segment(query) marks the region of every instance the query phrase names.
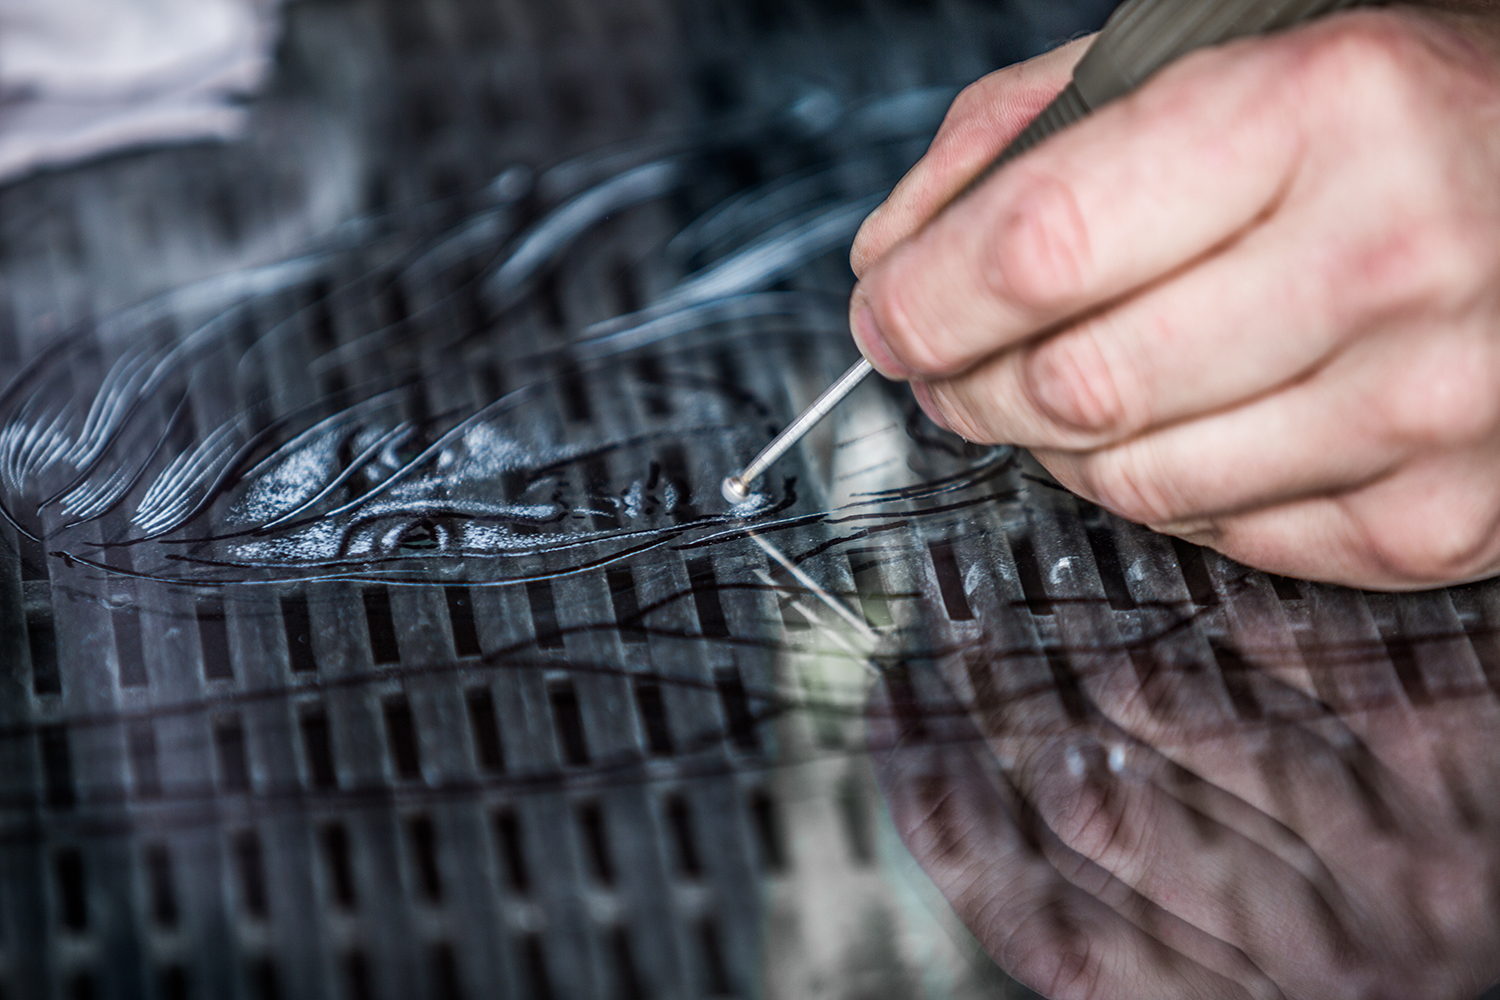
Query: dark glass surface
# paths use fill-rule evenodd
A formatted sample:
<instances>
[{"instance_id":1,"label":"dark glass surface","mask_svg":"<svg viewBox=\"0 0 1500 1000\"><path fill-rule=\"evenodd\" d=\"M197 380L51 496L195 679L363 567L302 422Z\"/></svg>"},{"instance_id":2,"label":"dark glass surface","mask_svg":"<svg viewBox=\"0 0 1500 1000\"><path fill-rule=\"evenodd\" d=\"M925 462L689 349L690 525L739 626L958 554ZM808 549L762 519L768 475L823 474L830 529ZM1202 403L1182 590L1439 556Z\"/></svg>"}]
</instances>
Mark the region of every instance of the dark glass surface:
<instances>
[{"instance_id":1,"label":"dark glass surface","mask_svg":"<svg viewBox=\"0 0 1500 1000\"><path fill-rule=\"evenodd\" d=\"M849 244L859 223L923 150L960 84L1102 19L1104 11L956 2L369 2L291 5L277 78L244 143L137 152L0 189L0 501L0 680L0 937L5 995L127 997L1018 997L901 842L900 751L926 745L1009 766L991 722L1026 711L1098 742L1111 683L1190 687L1205 730L1328 724L1392 700L1423 707L1490 696L1500 668L1500 592L1488 585L1413 597L1373 597L1256 573L1081 505L1014 449L972 447L926 422L904 390L871 382L778 466L747 505L727 509L718 485L856 358L845 324Z\"/></svg>"}]
</instances>

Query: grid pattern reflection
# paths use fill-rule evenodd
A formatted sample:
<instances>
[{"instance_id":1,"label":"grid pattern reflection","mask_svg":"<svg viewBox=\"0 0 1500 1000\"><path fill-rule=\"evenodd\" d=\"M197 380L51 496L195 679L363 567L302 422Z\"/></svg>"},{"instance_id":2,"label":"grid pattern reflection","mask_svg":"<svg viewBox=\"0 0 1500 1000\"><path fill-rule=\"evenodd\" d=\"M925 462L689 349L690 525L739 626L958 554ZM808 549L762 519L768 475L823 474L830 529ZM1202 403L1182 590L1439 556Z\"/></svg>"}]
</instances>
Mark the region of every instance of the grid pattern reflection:
<instances>
[{"instance_id":1,"label":"grid pattern reflection","mask_svg":"<svg viewBox=\"0 0 1500 1000\"><path fill-rule=\"evenodd\" d=\"M1020 452L971 446L929 424L900 390L866 385L738 507L725 507L719 482L855 360L845 321L848 246L861 220L923 151L960 83L1069 31L1026 4L501 4L434 2L291 7L280 85L262 112L265 147L222 157L205 149L158 151L0 191L53 209L10 218L0 291L0 494L6 518L0 560L0 988L6 996L80 998L816 998L1029 996L994 968L901 846L871 765L901 747L991 743L1004 763L1003 719L1053 698L1068 729L1098 725L1098 687L1123 671L1154 691L1200 685L1204 725L1239 730L1277 718L1316 728L1358 708L1489 698L1500 680L1500 591L1488 585L1412 597L1375 597L1263 576L1079 504ZM90 178L183 217L120 226ZM396 67L375 90L333 53ZM363 126L298 126L344 100ZM132 279L108 278L121 247L141 259ZM1326 666L1312 695L1286 677ZM323 211L340 224L309 239Z\"/></svg>"},{"instance_id":2,"label":"grid pattern reflection","mask_svg":"<svg viewBox=\"0 0 1500 1000\"><path fill-rule=\"evenodd\" d=\"M955 923L938 932L891 888L881 814L859 735L872 627L849 600L880 573L882 537L1014 494L1015 456L945 441L893 395L866 400L859 419L742 510L724 510L716 480L850 355L842 318L847 246L861 218L924 147L960 80L1024 53L1041 30L1021 13L914 7L472 4L291 6L277 89L262 103L249 145L150 152L12 187L8 212L0 469L4 532L4 872L0 879L0 989L9 997L671 997L905 995L922 976L950 995L977 995L1002 980ZM375 89L328 55L398 69ZM326 116L342 98L377 135ZM838 50L832 65L808 62L811 41ZM867 70L879 50L894 58L880 81ZM870 609L905 597L870 593Z\"/></svg>"}]
</instances>

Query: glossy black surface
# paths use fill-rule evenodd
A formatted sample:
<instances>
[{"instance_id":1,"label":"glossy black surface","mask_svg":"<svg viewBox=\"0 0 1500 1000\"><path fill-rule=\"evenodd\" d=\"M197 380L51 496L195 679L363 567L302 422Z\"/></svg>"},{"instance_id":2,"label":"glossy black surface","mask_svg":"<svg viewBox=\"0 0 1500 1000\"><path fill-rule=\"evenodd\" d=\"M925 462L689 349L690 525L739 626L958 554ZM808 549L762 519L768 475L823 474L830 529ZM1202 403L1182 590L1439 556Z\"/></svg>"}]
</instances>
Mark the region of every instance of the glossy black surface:
<instances>
[{"instance_id":1,"label":"glossy black surface","mask_svg":"<svg viewBox=\"0 0 1500 1000\"><path fill-rule=\"evenodd\" d=\"M1489 694L1500 604L1492 587L1390 599L1265 577L1078 504L1021 453L970 446L928 424L901 389L867 384L738 508L726 508L718 484L855 358L844 321L848 245L861 219L923 150L959 84L1072 31L1047 5L486 3L292 5L277 80L244 144L139 152L0 190L0 493L8 521L0 554L0 866L0 985L15 996L104 997L1020 997L961 927L895 836L867 760L870 689L941 712L983 702L992 671L1070 695L1099 663L1150 661L1210 670L1237 719L1254 720L1279 690L1246 663L1380 661L1400 685L1376 684L1370 698Z\"/></svg>"}]
</instances>

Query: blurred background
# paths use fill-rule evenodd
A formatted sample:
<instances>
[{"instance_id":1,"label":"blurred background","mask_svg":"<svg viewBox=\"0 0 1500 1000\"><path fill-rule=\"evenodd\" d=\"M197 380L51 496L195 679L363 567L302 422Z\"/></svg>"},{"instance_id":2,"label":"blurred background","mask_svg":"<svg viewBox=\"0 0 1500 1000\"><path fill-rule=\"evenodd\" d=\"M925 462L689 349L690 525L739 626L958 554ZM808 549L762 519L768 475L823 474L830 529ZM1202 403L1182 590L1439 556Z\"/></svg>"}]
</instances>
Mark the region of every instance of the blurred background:
<instances>
[{"instance_id":1,"label":"blurred background","mask_svg":"<svg viewBox=\"0 0 1500 1000\"><path fill-rule=\"evenodd\" d=\"M934 651L975 644L1017 600L1047 618L1032 548L992 571L985 539L1025 521L1016 456L968 449L923 423L903 394L881 390L838 422L769 497L798 578L714 513L719 477L853 357L841 319L849 243L859 219L921 153L960 85L1101 24L1112 3L1004 0L0 0L0 462L5 506L0 581L0 995L19 998L296 998L1019 997L917 870L884 816L860 735L871 647ZM495 402L526 390L518 415L490 420ZM351 539L371 521L384 525L378 550ZM899 513L863 523L877 493ZM481 442L479 416L511 445Z\"/></svg>"}]
</instances>

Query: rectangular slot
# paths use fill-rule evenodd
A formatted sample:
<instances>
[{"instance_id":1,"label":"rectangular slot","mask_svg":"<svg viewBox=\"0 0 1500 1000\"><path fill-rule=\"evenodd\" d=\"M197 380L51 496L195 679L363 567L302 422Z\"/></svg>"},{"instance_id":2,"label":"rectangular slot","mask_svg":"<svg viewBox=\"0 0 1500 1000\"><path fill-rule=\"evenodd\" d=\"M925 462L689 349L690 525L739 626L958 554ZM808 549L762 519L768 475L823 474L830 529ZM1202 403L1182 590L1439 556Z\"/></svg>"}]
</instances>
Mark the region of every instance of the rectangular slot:
<instances>
[{"instance_id":1,"label":"rectangular slot","mask_svg":"<svg viewBox=\"0 0 1500 1000\"><path fill-rule=\"evenodd\" d=\"M87 972L80 972L71 976L67 982L67 1000L96 1000L97 994L94 976Z\"/></svg>"},{"instance_id":2,"label":"rectangular slot","mask_svg":"<svg viewBox=\"0 0 1500 1000\"><path fill-rule=\"evenodd\" d=\"M703 959L704 975L704 984L707 996L714 999L730 997L733 993L724 959L720 932L716 921L711 916L701 920L698 925L698 938Z\"/></svg>"},{"instance_id":3,"label":"rectangular slot","mask_svg":"<svg viewBox=\"0 0 1500 1000\"><path fill-rule=\"evenodd\" d=\"M158 926L169 929L175 927L180 919L171 855L166 844L151 844L144 849L144 863L151 918Z\"/></svg>"},{"instance_id":4,"label":"rectangular slot","mask_svg":"<svg viewBox=\"0 0 1500 1000\"><path fill-rule=\"evenodd\" d=\"M649 640L639 603L633 573L627 566L607 570L607 578L615 620L618 624L623 641L629 644L644 644Z\"/></svg>"},{"instance_id":5,"label":"rectangular slot","mask_svg":"<svg viewBox=\"0 0 1500 1000\"><path fill-rule=\"evenodd\" d=\"M348 1000L374 1000L368 961L364 953L357 949L345 955L342 963Z\"/></svg>"},{"instance_id":6,"label":"rectangular slot","mask_svg":"<svg viewBox=\"0 0 1500 1000\"><path fill-rule=\"evenodd\" d=\"M251 784L250 771L243 724L236 715L215 720L213 734L221 788L225 791L236 793L248 791Z\"/></svg>"},{"instance_id":7,"label":"rectangular slot","mask_svg":"<svg viewBox=\"0 0 1500 1000\"><path fill-rule=\"evenodd\" d=\"M671 444L664 447L661 452L661 469L667 487L673 495L673 502L667 504L676 521L688 521L697 518L697 512L692 498L691 485L685 453L680 445Z\"/></svg>"},{"instance_id":8,"label":"rectangular slot","mask_svg":"<svg viewBox=\"0 0 1500 1000\"><path fill-rule=\"evenodd\" d=\"M506 765L505 756L494 698L490 688L477 688L469 691L466 696L467 708L476 759L480 770L495 774L505 773Z\"/></svg>"},{"instance_id":9,"label":"rectangular slot","mask_svg":"<svg viewBox=\"0 0 1500 1000\"><path fill-rule=\"evenodd\" d=\"M415 719L408 700L404 695L386 699L383 708L391 762L398 777L407 780L419 780L422 776L418 737Z\"/></svg>"},{"instance_id":10,"label":"rectangular slot","mask_svg":"<svg viewBox=\"0 0 1500 1000\"><path fill-rule=\"evenodd\" d=\"M114 611L111 617L113 627L118 668L118 680L121 688L146 687L149 683L142 644L142 633L139 612L131 607Z\"/></svg>"},{"instance_id":11,"label":"rectangular slot","mask_svg":"<svg viewBox=\"0 0 1500 1000\"><path fill-rule=\"evenodd\" d=\"M74 788L69 736L66 728L60 725L47 725L39 728L37 734L45 788L46 803L51 809L64 810L71 809L76 802L76 792Z\"/></svg>"},{"instance_id":12,"label":"rectangular slot","mask_svg":"<svg viewBox=\"0 0 1500 1000\"><path fill-rule=\"evenodd\" d=\"M1205 557L1204 550L1184 540L1175 537L1170 539L1193 604L1200 607L1212 607L1219 605L1219 598L1213 586Z\"/></svg>"},{"instance_id":13,"label":"rectangular slot","mask_svg":"<svg viewBox=\"0 0 1500 1000\"><path fill-rule=\"evenodd\" d=\"M640 396L647 414L654 417L670 416L674 412L674 408L671 392L661 371L659 359L654 355L646 354L635 363L635 378L643 386ZM633 281L630 287L634 289ZM622 271L622 278L626 274Z\"/></svg>"},{"instance_id":14,"label":"rectangular slot","mask_svg":"<svg viewBox=\"0 0 1500 1000\"><path fill-rule=\"evenodd\" d=\"M773 798L763 789L756 789L750 795L749 801L752 825L764 866L768 872L777 873L784 872L788 867L788 862L778 808Z\"/></svg>"},{"instance_id":15,"label":"rectangular slot","mask_svg":"<svg viewBox=\"0 0 1500 1000\"><path fill-rule=\"evenodd\" d=\"M961 622L974 620L974 615L964 588L964 580L951 542L941 541L930 544L929 549L941 595L950 621Z\"/></svg>"},{"instance_id":16,"label":"rectangular slot","mask_svg":"<svg viewBox=\"0 0 1500 1000\"><path fill-rule=\"evenodd\" d=\"M157 742L152 722L148 719L128 723L125 732L127 756L130 769L134 794L139 798L147 799L159 797L162 793Z\"/></svg>"},{"instance_id":17,"label":"rectangular slot","mask_svg":"<svg viewBox=\"0 0 1500 1000\"><path fill-rule=\"evenodd\" d=\"M1067 651L1050 647L1046 652L1046 659L1059 697L1065 712L1070 720L1075 723L1081 723L1087 720L1089 712L1089 702Z\"/></svg>"},{"instance_id":18,"label":"rectangular slot","mask_svg":"<svg viewBox=\"0 0 1500 1000\"><path fill-rule=\"evenodd\" d=\"M389 590L384 585L364 589L362 595L373 662L377 665L396 664L400 662L400 654L396 630L392 614Z\"/></svg>"},{"instance_id":19,"label":"rectangular slot","mask_svg":"<svg viewBox=\"0 0 1500 1000\"><path fill-rule=\"evenodd\" d=\"M66 848L59 851L55 857L54 862L58 893L59 916L63 927L72 933L82 933L88 929L88 906L84 859L81 851L75 848Z\"/></svg>"},{"instance_id":20,"label":"rectangular slot","mask_svg":"<svg viewBox=\"0 0 1500 1000\"><path fill-rule=\"evenodd\" d=\"M428 961L432 988L430 996L435 1000L462 1000L462 993L456 956L451 946L445 943L438 943L430 948Z\"/></svg>"},{"instance_id":21,"label":"rectangular slot","mask_svg":"<svg viewBox=\"0 0 1500 1000\"><path fill-rule=\"evenodd\" d=\"M573 766L584 766L590 762L590 758L578 696L571 682L564 681L550 685L549 696L559 751L564 763Z\"/></svg>"},{"instance_id":22,"label":"rectangular slot","mask_svg":"<svg viewBox=\"0 0 1500 1000\"><path fill-rule=\"evenodd\" d=\"M1304 595L1301 582L1285 576L1273 574L1267 574L1277 598L1284 602L1304 600Z\"/></svg>"},{"instance_id":23,"label":"rectangular slot","mask_svg":"<svg viewBox=\"0 0 1500 1000\"><path fill-rule=\"evenodd\" d=\"M201 600L196 604L196 615L204 675L207 680L234 680L234 674L229 645L226 617L222 603L216 600Z\"/></svg>"},{"instance_id":24,"label":"rectangular slot","mask_svg":"<svg viewBox=\"0 0 1500 1000\"><path fill-rule=\"evenodd\" d=\"M268 957L262 957L251 962L248 971L250 986L250 993L252 1000L280 1000L280 977L274 961Z\"/></svg>"},{"instance_id":25,"label":"rectangular slot","mask_svg":"<svg viewBox=\"0 0 1500 1000\"><path fill-rule=\"evenodd\" d=\"M518 895L523 896L530 894L531 880L527 864L520 820L518 815L511 809L503 809L496 813L494 821L498 848L502 868L509 888Z\"/></svg>"},{"instance_id":26,"label":"rectangular slot","mask_svg":"<svg viewBox=\"0 0 1500 1000\"><path fill-rule=\"evenodd\" d=\"M878 554L858 553L851 552L848 557L857 593L867 622L874 628L889 628L895 624L891 603L880 567Z\"/></svg>"},{"instance_id":27,"label":"rectangular slot","mask_svg":"<svg viewBox=\"0 0 1500 1000\"><path fill-rule=\"evenodd\" d=\"M54 619L50 611L29 612L26 617L29 648L31 656L33 690L37 695L60 694L62 689L58 660Z\"/></svg>"},{"instance_id":28,"label":"rectangular slot","mask_svg":"<svg viewBox=\"0 0 1500 1000\"><path fill-rule=\"evenodd\" d=\"M565 647L557 616L554 591L550 580L527 581L526 587L537 644L540 649L561 649Z\"/></svg>"},{"instance_id":29,"label":"rectangular slot","mask_svg":"<svg viewBox=\"0 0 1500 1000\"><path fill-rule=\"evenodd\" d=\"M480 657L483 653L476 626L472 594L468 587L460 586L451 586L444 588L456 655L461 658Z\"/></svg>"},{"instance_id":30,"label":"rectangular slot","mask_svg":"<svg viewBox=\"0 0 1500 1000\"><path fill-rule=\"evenodd\" d=\"M864 795L856 778L850 775L840 782L837 798L839 812L842 820L851 859L856 866L867 867L874 862L873 834Z\"/></svg>"},{"instance_id":31,"label":"rectangular slot","mask_svg":"<svg viewBox=\"0 0 1500 1000\"><path fill-rule=\"evenodd\" d=\"M965 663L966 671L974 693L975 704L981 714L982 719L987 722L998 718L997 713L1004 709L1004 705L995 670L988 658L981 654L966 656Z\"/></svg>"},{"instance_id":32,"label":"rectangular slot","mask_svg":"<svg viewBox=\"0 0 1500 1000\"><path fill-rule=\"evenodd\" d=\"M634 694L647 749L650 755L660 757L672 756L674 750L661 686L656 681L638 681L634 686Z\"/></svg>"},{"instance_id":33,"label":"rectangular slot","mask_svg":"<svg viewBox=\"0 0 1500 1000\"><path fill-rule=\"evenodd\" d=\"M737 670L731 669L716 671L715 682L724 715L728 736L739 749L746 751L758 750L759 743L755 717L742 678Z\"/></svg>"},{"instance_id":34,"label":"rectangular slot","mask_svg":"<svg viewBox=\"0 0 1500 1000\"><path fill-rule=\"evenodd\" d=\"M386 286L383 302L387 325L396 326L407 320L410 316L410 310L404 289L401 285L399 280L393 280Z\"/></svg>"},{"instance_id":35,"label":"rectangular slot","mask_svg":"<svg viewBox=\"0 0 1500 1000\"><path fill-rule=\"evenodd\" d=\"M927 733L925 711L920 701L907 663L901 662L890 666L882 674L891 707L895 714L903 741L926 739Z\"/></svg>"},{"instance_id":36,"label":"rectangular slot","mask_svg":"<svg viewBox=\"0 0 1500 1000\"><path fill-rule=\"evenodd\" d=\"M1250 679L1257 670L1238 651L1220 641L1211 639L1210 646L1230 700L1240 718L1250 721L1257 721L1264 718L1264 712Z\"/></svg>"},{"instance_id":37,"label":"rectangular slot","mask_svg":"<svg viewBox=\"0 0 1500 1000\"><path fill-rule=\"evenodd\" d=\"M633 263L627 258L622 258L616 264L610 275L611 283L614 289L619 315L629 315L640 311L642 307L642 299L639 292ZM646 371L655 369L657 358L653 355L646 355L637 364L637 370L643 381L660 382L659 374L654 378L647 377Z\"/></svg>"},{"instance_id":38,"label":"rectangular slot","mask_svg":"<svg viewBox=\"0 0 1500 1000\"><path fill-rule=\"evenodd\" d=\"M622 1000L645 1000L645 992L635 957L629 930L623 926L616 926L610 935L610 951L612 955L618 989L617 996Z\"/></svg>"},{"instance_id":39,"label":"rectangular slot","mask_svg":"<svg viewBox=\"0 0 1500 1000\"><path fill-rule=\"evenodd\" d=\"M582 372L577 367L569 366L561 369L558 373L558 383L567 419L573 422L589 422L593 416L593 410Z\"/></svg>"},{"instance_id":40,"label":"rectangular slot","mask_svg":"<svg viewBox=\"0 0 1500 1000\"><path fill-rule=\"evenodd\" d=\"M182 966L174 964L166 967L161 971L159 980L160 984L161 1000L189 1000L190 994L188 977L186 971Z\"/></svg>"},{"instance_id":41,"label":"rectangular slot","mask_svg":"<svg viewBox=\"0 0 1500 1000\"><path fill-rule=\"evenodd\" d=\"M284 630L288 648L289 665L293 673L305 673L316 672L317 666L313 649L311 619L308 601L304 595L290 595L282 598L280 602Z\"/></svg>"},{"instance_id":42,"label":"rectangular slot","mask_svg":"<svg viewBox=\"0 0 1500 1000\"><path fill-rule=\"evenodd\" d=\"M19 547L21 579L26 582L37 581L47 581L50 577L45 546L41 541L25 535L19 535Z\"/></svg>"},{"instance_id":43,"label":"rectangular slot","mask_svg":"<svg viewBox=\"0 0 1500 1000\"><path fill-rule=\"evenodd\" d=\"M439 862L438 833L430 816L420 815L412 818L406 823L413 867L419 896L426 901L435 905L442 902L444 889Z\"/></svg>"},{"instance_id":44,"label":"rectangular slot","mask_svg":"<svg viewBox=\"0 0 1500 1000\"><path fill-rule=\"evenodd\" d=\"M320 354L335 350L338 344L329 298L332 293L331 285L325 279L315 284L311 292L308 308L310 313L308 325L311 343Z\"/></svg>"},{"instance_id":45,"label":"rectangular slot","mask_svg":"<svg viewBox=\"0 0 1500 1000\"><path fill-rule=\"evenodd\" d=\"M615 881L615 870L608 840L604 812L598 803L586 803L578 807L577 818L584 849L593 876L602 886L612 886Z\"/></svg>"},{"instance_id":46,"label":"rectangular slot","mask_svg":"<svg viewBox=\"0 0 1500 1000\"><path fill-rule=\"evenodd\" d=\"M299 717L299 725L308 777L311 787L316 790L330 790L338 787L338 778L332 744L331 732L328 714L321 706L303 710Z\"/></svg>"},{"instance_id":47,"label":"rectangular slot","mask_svg":"<svg viewBox=\"0 0 1500 1000\"><path fill-rule=\"evenodd\" d=\"M247 915L257 919L264 919L268 914L268 906L263 855L260 838L254 830L244 830L235 834L231 841L231 853L239 878L241 904Z\"/></svg>"},{"instance_id":48,"label":"rectangular slot","mask_svg":"<svg viewBox=\"0 0 1500 1000\"><path fill-rule=\"evenodd\" d=\"M1421 669L1414 644L1409 637L1386 637L1384 644L1398 679L1411 704L1415 707L1422 708L1432 703L1432 696L1424 674Z\"/></svg>"},{"instance_id":49,"label":"rectangular slot","mask_svg":"<svg viewBox=\"0 0 1500 1000\"><path fill-rule=\"evenodd\" d=\"M523 938L519 948L521 963L529 980L531 1000L555 1000L556 995L552 985L552 980L547 965L543 942L540 936L535 934L528 934Z\"/></svg>"},{"instance_id":50,"label":"rectangular slot","mask_svg":"<svg viewBox=\"0 0 1500 1000\"><path fill-rule=\"evenodd\" d=\"M728 638L730 634L720 595L720 590L715 569L710 558L700 558L688 562L690 584L699 621L701 634L707 638Z\"/></svg>"},{"instance_id":51,"label":"rectangular slot","mask_svg":"<svg viewBox=\"0 0 1500 1000\"><path fill-rule=\"evenodd\" d=\"M619 511L610 503L613 479L606 458L596 455L588 458L582 463L583 492L589 499L589 506L593 509L592 524L596 530L605 531L620 528Z\"/></svg>"},{"instance_id":52,"label":"rectangular slot","mask_svg":"<svg viewBox=\"0 0 1500 1000\"><path fill-rule=\"evenodd\" d=\"M1137 604L1130 593L1119 554L1114 533L1101 523L1086 524L1086 534L1111 610L1125 611L1137 609Z\"/></svg>"},{"instance_id":53,"label":"rectangular slot","mask_svg":"<svg viewBox=\"0 0 1500 1000\"><path fill-rule=\"evenodd\" d=\"M1031 540L1028 536L1011 537L1010 544L1024 598L1029 612L1035 616L1046 617L1054 615L1055 609L1044 584L1043 575Z\"/></svg>"},{"instance_id":54,"label":"rectangular slot","mask_svg":"<svg viewBox=\"0 0 1500 1000\"><path fill-rule=\"evenodd\" d=\"M328 885L334 903L343 910L352 911L357 907L358 898L352 862L350 840L347 829L342 823L334 822L322 827L319 834L324 862L328 878Z\"/></svg>"},{"instance_id":55,"label":"rectangular slot","mask_svg":"<svg viewBox=\"0 0 1500 1000\"><path fill-rule=\"evenodd\" d=\"M675 849L679 873L690 880L701 877L703 870L697 846L691 809L687 799L680 795L671 795L664 802L664 812Z\"/></svg>"}]
</instances>

